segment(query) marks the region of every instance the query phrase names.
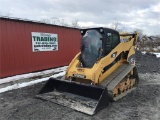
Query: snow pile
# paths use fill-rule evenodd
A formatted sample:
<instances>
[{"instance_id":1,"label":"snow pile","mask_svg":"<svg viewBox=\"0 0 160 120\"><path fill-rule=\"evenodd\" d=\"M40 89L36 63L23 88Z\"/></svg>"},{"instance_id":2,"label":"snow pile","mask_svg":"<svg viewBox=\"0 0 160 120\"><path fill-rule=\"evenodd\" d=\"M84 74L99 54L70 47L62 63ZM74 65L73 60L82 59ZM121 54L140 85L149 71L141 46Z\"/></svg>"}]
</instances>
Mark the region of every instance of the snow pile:
<instances>
[{"instance_id":1,"label":"snow pile","mask_svg":"<svg viewBox=\"0 0 160 120\"><path fill-rule=\"evenodd\" d=\"M160 53L155 53L154 51L153 55L154 54L158 57L156 58L160 58Z\"/></svg>"},{"instance_id":2,"label":"snow pile","mask_svg":"<svg viewBox=\"0 0 160 120\"><path fill-rule=\"evenodd\" d=\"M160 57L160 53L154 52L152 52L150 53L156 55L157 59L158 58ZM146 54L145 50L143 53L142 51L142 54Z\"/></svg>"}]
</instances>

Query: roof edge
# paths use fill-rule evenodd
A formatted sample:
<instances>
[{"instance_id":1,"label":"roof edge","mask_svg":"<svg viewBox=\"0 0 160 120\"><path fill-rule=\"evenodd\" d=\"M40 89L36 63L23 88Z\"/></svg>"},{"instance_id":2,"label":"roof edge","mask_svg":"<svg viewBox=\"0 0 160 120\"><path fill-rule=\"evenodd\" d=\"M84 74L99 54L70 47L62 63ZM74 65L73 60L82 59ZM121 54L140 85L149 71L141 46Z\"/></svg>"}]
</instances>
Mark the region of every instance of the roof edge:
<instances>
[{"instance_id":1,"label":"roof edge","mask_svg":"<svg viewBox=\"0 0 160 120\"><path fill-rule=\"evenodd\" d=\"M42 21L27 19L20 18L12 17L4 16L0 16L0 19L9 20L18 21L22 22L33 23L40 24L53 26L67 28L74 29L78 29L79 31L79 28L76 28L68 26L56 25L48 23L42 22Z\"/></svg>"}]
</instances>

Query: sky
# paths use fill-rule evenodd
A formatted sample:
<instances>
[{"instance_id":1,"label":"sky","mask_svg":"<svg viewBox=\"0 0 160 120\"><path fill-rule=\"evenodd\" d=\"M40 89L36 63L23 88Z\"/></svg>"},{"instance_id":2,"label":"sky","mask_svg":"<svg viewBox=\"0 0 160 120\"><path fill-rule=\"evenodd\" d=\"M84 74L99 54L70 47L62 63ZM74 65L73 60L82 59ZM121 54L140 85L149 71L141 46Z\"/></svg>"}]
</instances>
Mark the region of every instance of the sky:
<instances>
[{"instance_id":1,"label":"sky","mask_svg":"<svg viewBox=\"0 0 160 120\"><path fill-rule=\"evenodd\" d=\"M42 20L46 19L51 20L52 18L56 18L63 19L69 23L73 21L78 21L79 26L90 27L107 27L114 28L115 23L117 23L117 29L119 29L123 31L126 31L131 32L137 29L138 29L142 30L144 34L151 35L160 35L160 0L0 0L0 15L2 16L6 16L26 19L35 20Z\"/></svg>"}]
</instances>

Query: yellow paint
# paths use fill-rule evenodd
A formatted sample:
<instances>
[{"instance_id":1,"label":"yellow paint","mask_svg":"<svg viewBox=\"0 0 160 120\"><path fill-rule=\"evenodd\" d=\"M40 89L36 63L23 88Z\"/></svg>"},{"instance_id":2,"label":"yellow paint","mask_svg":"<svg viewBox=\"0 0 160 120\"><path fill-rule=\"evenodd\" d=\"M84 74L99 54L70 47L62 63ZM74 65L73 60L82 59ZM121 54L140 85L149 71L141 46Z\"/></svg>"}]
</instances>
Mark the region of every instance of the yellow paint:
<instances>
[{"instance_id":1,"label":"yellow paint","mask_svg":"<svg viewBox=\"0 0 160 120\"><path fill-rule=\"evenodd\" d=\"M127 37L127 38L131 40L127 42L122 42L117 45L110 53L96 62L92 68L84 68L80 66L80 64L79 57L81 53L78 53L75 57L71 62L66 72L66 79L70 79L68 78L73 77L73 74L77 74L86 76L87 77L82 80L80 80L80 78L76 79L79 81L92 81L87 83L98 84L100 83L106 78L113 72L122 64L124 63L128 63L127 59L123 58L123 56L121 55L121 60L108 69L105 73L104 70L103 70L105 66L107 66L112 63L115 59L116 58L111 58L111 55L115 52L117 52L117 55L115 56L119 56L121 54L123 54L128 51L129 53L128 57L129 56L135 53L134 48L135 46L133 45L134 39L135 38ZM115 91L116 93L116 90Z\"/></svg>"}]
</instances>

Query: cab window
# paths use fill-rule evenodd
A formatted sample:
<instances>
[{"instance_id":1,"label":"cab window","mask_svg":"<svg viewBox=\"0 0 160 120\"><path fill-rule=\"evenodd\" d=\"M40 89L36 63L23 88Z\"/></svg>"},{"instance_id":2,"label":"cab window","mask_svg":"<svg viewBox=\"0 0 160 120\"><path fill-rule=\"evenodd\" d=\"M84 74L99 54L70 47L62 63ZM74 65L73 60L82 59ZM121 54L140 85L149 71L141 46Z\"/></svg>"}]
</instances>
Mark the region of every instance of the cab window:
<instances>
[{"instance_id":1,"label":"cab window","mask_svg":"<svg viewBox=\"0 0 160 120\"><path fill-rule=\"evenodd\" d=\"M111 33L107 33L106 46L106 52L107 54L113 49L120 43L118 35Z\"/></svg>"}]
</instances>

